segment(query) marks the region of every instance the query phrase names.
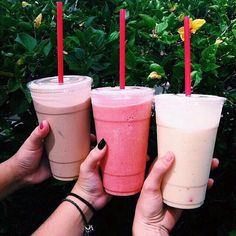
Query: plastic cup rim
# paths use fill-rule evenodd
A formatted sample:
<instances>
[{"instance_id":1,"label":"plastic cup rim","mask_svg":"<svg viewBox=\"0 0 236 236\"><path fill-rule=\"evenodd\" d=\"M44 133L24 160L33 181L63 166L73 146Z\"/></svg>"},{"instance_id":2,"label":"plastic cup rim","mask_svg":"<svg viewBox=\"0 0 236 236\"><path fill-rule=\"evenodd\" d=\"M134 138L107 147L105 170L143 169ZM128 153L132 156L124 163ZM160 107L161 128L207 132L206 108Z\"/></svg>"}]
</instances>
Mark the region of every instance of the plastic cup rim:
<instances>
[{"instance_id":1,"label":"plastic cup rim","mask_svg":"<svg viewBox=\"0 0 236 236\"><path fill-rule=\"evenodd\" d=\"M91 85L92 81L92 78L88 76L78 75L65 75L64 78L64 83L60 84L58 82L58 76L54 76L41 78L39 79L33 80L27 83L27 87L31 92L36 93L51 93L51 92L55 93L59 93L63 92L63 94L66 90L71 91L77 90L77 86L81 86L82 87L86 85ZM67 78L78 78L78 80L68 82ZM42 82L47 81L50 80L53 82L46 84Z\"/></svg>"},{"instance_id":2,"label":"plastic cup rim","mask_svg":"<svg viewBox=\"0 0 236 236\"><path fill-rule=\"evenodd\" d=\"M159 94L154 96L154 99L159 101L163 101L165 99L166 103L167 102L171 100L174 100L180 102L213 102L220 101L225 102L227 99L225 97L221 97L216 95L196 94L192 94L191 96L187 96L184 94L172 94L168 93L170 94Z\"/></svg>"},{"instance_id":3,"label":"plastic cup rim","mask_svg":"<svg viewBox=\"0 0 236 236\"><path fill-rule=\"evenodd\" d=\"M119 95L119 96L126 95L135 95L140 96L140 94L138 91L144 92L142 93L144 94L148 94L152 95L154 94L154 90L152 88L139 86L126 86L125 89L120 89L120 87L116 86L114 87L103 87L92 89L91 93L92 95L107 96L114 96L112 97Z\"/></svg>"}]
</instances>

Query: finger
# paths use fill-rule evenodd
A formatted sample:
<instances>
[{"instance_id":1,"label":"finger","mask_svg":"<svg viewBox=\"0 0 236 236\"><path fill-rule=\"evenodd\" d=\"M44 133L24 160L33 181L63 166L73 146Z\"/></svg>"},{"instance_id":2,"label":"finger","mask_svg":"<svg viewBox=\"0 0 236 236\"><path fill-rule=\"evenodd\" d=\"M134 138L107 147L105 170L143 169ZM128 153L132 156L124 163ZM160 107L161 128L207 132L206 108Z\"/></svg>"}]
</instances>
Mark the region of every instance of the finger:
<instances>
[{"instance_id":1,"label":"finger","mask_svg":"<svg viewBox=\"0 0 236 236\"><path fill-rule=\"evenodd\" d=\"M43 120L40 124L40 125L35 128L32 132L28 138L25 142L24 145L26 145L28 150L34 150L40 148L42 144L42 140L48 135L50 129L49 124L46 120Z\"/></svg>"},{"instance_id":2,"label":"finger","mask_svg":"<svg viewBox=\"0 0 236 236\"><path fill-rule=\"evenodd\" d=\"M157 161L158 157L156 157L153 162L152 162L150 167L148 171L148 175L149 175L153 167Z\"/></svg>"},{"instance_id":3,"label":"finger","mask_svg":"<svg viewBox=\"0 0 236 236\"><path fill-rule=\"evenodd\" d=\"M88 171L92 170L97 167L98 162L100 162L105 155L107 148L106 142L103 138L99 143L89 154L85 160L82 164L84 169L86 169Z\"/></svg>"},{"instance_id":4,"label":"finger","mask_svg":"<svg viewBox=\"0 0 236 236\"><path fill-rule=\"evenodd\" d=\"M212 188L212 187L214 183L214 181L211 177L208 181L207 188L208 186L208 189Z\"/></svg>"},{"instance_id":5,"label":"finger","mask_svg":"<svg viewBox=\"0 0 236 236\"><path fill-rule=\"evenodd\" d=\"M219 159L215 158L212 159L211 168L212 170L216 169L219 165Z\"/></svg>"},{"instance_id":6,"label":"finger","mask_svg":"<svg viewBox=\"0 0 236 236\"><path fill-rule=\"evenodd\" d=\"M174 154L170 152L168 152L164 157L157 159L154 164L150 172L150 173L145 181L146 188L147 187L151 189L149 190L153 190L160 189L162 180L164 176L170 168L172 165L174 161Z\"/></svg>"}]
</instances>

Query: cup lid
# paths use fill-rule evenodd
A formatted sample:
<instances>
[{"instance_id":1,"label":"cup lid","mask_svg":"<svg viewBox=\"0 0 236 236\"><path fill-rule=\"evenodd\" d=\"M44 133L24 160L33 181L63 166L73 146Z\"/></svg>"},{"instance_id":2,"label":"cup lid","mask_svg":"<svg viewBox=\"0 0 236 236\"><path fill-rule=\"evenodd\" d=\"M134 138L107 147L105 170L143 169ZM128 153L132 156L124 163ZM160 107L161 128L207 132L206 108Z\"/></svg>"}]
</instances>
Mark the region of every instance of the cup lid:
<instances>
[{"instance_id":1,"label":"cup lid","mask_svg":"<svg viewBox=\"0 0 236 236\"><path fill-rule=\"evenodd\" d=\"M92 78L85 76L69 75L65 75L64 78L64 83L60 84L58 82L58 76L50 77L34 80L28 83L27 86L30 90L31 92L38 93L58 93L68 91L70 92L77 91L79 87L79 89L83 89L83 88L88 86L90 87L92 82Z\"/></svg>"},{"instance_id":2,"label":"cup lid","mask_svg":"<svg viewBox=\"0 0 236 236\"><path fill-rule=\"evenodd\" d=\"M226 98L214 95L195 94L190 95L192 96L187 96L184 94L158 94L160 95L156 95L155 98L157 101L158 102L181 102L185 103L196 102L204 103L205 102L221 102L219 101L225 102Z\"/></svg>"},{"instance_id":3,"label":"cup lid","mask_svg":"<svg viewBox=\"0 0 236 236\"><path fill-rule=\"evenodd\" d=\"M154 94L154 90L150 88L146 87L136 86L126 86L125 89L120 89L120 87L115 86L117 87L105 87L94 89L92 90L91 95L92 99L92 103L95 104L114 106L128 105L133 104L142 103L148 100L152 100L153 94Z\"/></svg>"}]
</instances>

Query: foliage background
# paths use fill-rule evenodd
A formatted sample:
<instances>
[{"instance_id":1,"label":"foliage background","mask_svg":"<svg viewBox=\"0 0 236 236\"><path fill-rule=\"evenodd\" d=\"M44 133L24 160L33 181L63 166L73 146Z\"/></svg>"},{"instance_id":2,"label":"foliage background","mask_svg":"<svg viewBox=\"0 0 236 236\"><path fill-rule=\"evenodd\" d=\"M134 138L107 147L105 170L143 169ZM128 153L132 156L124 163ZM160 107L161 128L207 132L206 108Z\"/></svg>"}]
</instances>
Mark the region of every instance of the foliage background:
<instances>
[{"instance_id":1,"label":"foliage background","mask_svg":"<svg viewBox=\"0 0 236 236\"><path fill-rule=\"evenodd\" d=\"M91 76L94 80L93 87L118 85L119 43L119 9L127 8L127 84L154 87L158 91L164 90L169 87L168 92L183 92L184 67L183 62L183 44L177 32L178 28L183 25L182 19L183 15L190 15L193 19L202 18L206 20L206 24L191 37L193 93L213 94L226 97L227 101L224 107L216 143L215 155L220 161L220 166L213 174L215 181L214 188L208 191L205 204L201 208L194 210L186 210L171 235L191 235L195 236L212 235L236 235L236 163L235 159L236 133L235 127L236 73L235 69L236 59L236 0L181 0L177 1L139 0L95 0L68 1L64 1L64 30L65 74L82 74ZM0 7L0 151L0 160L3 161L13 155L36 125L37 121L29 93L26 87L26 83L34 79L57 74L56 43L55 0L27 1L30 5L22 7L22 1L12 0L0 0ZM70 189L73 183L62 183L50 179L42 184L18 191L0 203L0 235L30 235L51 213ZM132 220L136 202L138 196L115 198L93 218L97 235L131 235ZM156 142L155 119L153 114L150 133L149 152L152 161L156 154ZM38 26L34 26L34 20L42 12L42 21ZM161 79L153 79L148 75L154 71L160 75Z\"/></svg>"}]
</instances>

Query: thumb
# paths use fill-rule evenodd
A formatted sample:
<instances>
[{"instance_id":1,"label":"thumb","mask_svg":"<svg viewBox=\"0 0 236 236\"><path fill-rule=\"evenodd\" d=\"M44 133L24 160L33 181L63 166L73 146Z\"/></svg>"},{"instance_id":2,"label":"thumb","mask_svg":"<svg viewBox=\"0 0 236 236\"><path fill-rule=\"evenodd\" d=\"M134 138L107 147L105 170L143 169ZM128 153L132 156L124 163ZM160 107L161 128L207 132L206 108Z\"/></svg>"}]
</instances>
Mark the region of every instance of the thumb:
<instances>
[{"instance_id":1,"label":"thumb","mask_svg":"<svg viewBox=\"0 0 236 236\"><path fill-rule=\"evenodd\" d=\"M107 149L107 147L106 143L104 139L103 138L93 150L91 150L89 154L83 163L82 162L83 168L84 168L88 171L92 170L97 167L98 162L104 157Z\"/></svg>"},{"instance_id":2,"label":"thumb","mask_svg":"<svg viewBox=\"0 0 236 236\"><path fill-rule=\"evenodd\" d=\"M156 162L154 164L146 180L145 181L146 186L148 186L150 190L154 190L162 188L161 187L162 180L164 176L170 168L172 165L174 161L174 154L170 152L167 152L164 157L158 158Z\"/></svg>"},{"instance_id":3,"label":"thumb","mask_svg":"<svg viewBox=\"0 0 236 236\"><path fill-rule=\"evenodd\" d=\"M40 124L40 125L35 128L27 139L23 145L29 150L35 150L40 148L42 144L43 139L48 135L50 129L49 124L46 120L43 120Z\"/></svg>"}]
</instances>

